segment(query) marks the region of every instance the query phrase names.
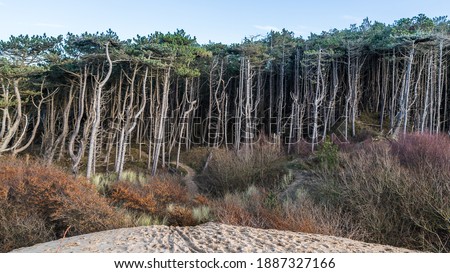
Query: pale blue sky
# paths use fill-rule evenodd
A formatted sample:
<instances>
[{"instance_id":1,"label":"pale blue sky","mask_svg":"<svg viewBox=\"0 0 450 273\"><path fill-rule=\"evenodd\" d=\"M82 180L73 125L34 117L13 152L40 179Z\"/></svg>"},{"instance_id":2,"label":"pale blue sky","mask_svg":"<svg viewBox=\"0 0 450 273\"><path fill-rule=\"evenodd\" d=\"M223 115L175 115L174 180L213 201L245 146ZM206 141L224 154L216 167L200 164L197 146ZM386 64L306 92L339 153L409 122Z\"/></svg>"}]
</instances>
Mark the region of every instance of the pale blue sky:
<instances>
[{"instance_id":1,"label":"pale blue sky","mask_svg":"<svg viewBox=\"0 0 450 273\"><path fill-rule=\"evenodd\" d=\"M166 32L183 29L192 36L196 36L199 43L206 43L210 40L214 42L233 43L239 42L245 37L267 33L271 29L277 30L284 28L294 31L297 36L308 37L311 32L316 33L334 28L343 29L354 23L359 25L364 17L368 17L372 21L391 23L403 17L410 17L423 13L430 17L448 15L450 8L450 0L430 0L426 1L410 0L382 0L374 1L354 0L346 1L316 0L303 1L285 0L264 0L256 1L234 0L223 1L191 0L150 0L146 1L130 0L110 1L90 0L0 0L0 39L5 40L11 35L28 34L39 34L56 35L60 34L104 31L110 28L118 33L121 39L133 38L136 34L145 35L158 31Z\"/></svg>"}]
</instances>

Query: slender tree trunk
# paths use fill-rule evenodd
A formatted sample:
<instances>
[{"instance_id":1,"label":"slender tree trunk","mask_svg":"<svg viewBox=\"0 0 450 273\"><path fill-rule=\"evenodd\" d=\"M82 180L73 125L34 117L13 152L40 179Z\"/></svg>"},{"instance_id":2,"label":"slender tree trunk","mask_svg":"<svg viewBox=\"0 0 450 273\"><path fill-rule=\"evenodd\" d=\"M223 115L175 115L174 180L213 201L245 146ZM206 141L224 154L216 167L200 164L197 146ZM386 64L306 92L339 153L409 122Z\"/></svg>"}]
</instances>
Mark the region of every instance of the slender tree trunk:
<instances>
[{"instance_id":1,"label":"slender tree trunk","mask_svg":"<svg viewBox=\"0 0 450 273\"><path fill-rule=\"evenodd\" d=\"M102 90L109 79L111 75L113 65L110 57L108 48L110 43L108 41L105 46L106 46L106 55L109 66L107 74L101 82L99 82L95 91L94 108L94 119L92 127L89 145L89 150L88 157L86 175L89 179L95 172L96 151L97 145L97 140L99 128L101 120L101 114L102 94Z\"/></svg>"},{"instance_id":2,"label":"slender tree trunk","mask_svg":"<svg viewBox=\"0 0 450 273\"><path fill-rule=\"evenodd\" d=\"M75 121L75 127L71 135L68 147L69 153L72 160L72 171L74 175L78 175L79 167L80 162L85 150L86 144L86 138L89 132L89 128L91 123L90 119L84 122L84 127L83 134L78 143L78 150L79 151L75 152L75 143L78 137L81 127L81 125L85 110L85 97L87 85L87 73L88 69L86 65L79 77L80 82L79 85L80 89L80 93L78 99L78 115Z\"/></svg>"},{"instance_id":3,"label":"slender tree trunk","mask_svg":"<svg viewBox=\"0 0 450 273\"><path fill-rule=\"evenodd\" d=\"M162 145L164 145L163 140L164 142L164 129L165 121L167 113L168 105L169 85L170 71L170 67L166 69L164 77L164 82L162 102L160 114L157 121L158 125L158 129L155 134L155 151L153 157L153 162L151 174L154 176L156 174L158 163L159 158ZM164 157L164 152L163 155Z\"/></svg>"},{"instance_id":4,"label":"slender tree trunk","mask_svg":"<svg viewBox=\"0 0 450 273\"><path fill-rule=\"evenodd\" d=\"M442 75L443 67L443 40L441 39L439 43L439 50L438 69L438 73L437 94L437 98L436 103L437 101L436 118L436 134L439 134L441 129L441 108L443 89L443 79Z\"/></svg>"},{"instance_id":5,"label":"slender tree trunk","mask_svg":"<svg viewBox=\"0 0 450 273\"><path fill-rule=\"evenodd\" d=\"M19 127L22 120L22 101L21 96L19 90L19 79L14 79L13 82L13 87L17 102L16 111L16 115L14 121L12 125L6 133L4 137L0 140L0 154L4 152L15 148L16 144L12 144L12 148L7 148L10 144L12 139L15 137L18 132ZM26 128L23 129L26 130Z\"/></svg>"}]
</instances>

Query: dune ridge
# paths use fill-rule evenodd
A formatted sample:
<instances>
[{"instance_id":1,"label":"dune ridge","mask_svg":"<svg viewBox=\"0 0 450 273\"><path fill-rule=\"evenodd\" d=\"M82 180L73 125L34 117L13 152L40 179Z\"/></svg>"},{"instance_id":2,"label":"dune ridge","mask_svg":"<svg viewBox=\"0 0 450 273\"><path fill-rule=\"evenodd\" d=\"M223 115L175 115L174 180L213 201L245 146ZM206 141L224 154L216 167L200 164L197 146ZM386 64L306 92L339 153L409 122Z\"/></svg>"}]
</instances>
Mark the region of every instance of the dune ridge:
<instances>
[{"instance_id":1,"label":"dune ridge","mask_svg":"<svg viewBox=\"0 0 450 273\"><path fill-rule=\"evenodd\" d=\"M266 230L248 227L228 225L210 222L202 225L189 227L157 226L146 226L111 230L71 237L39 244L29 247L17 249L11 252L36 253L71 253L163 253L167 252L176 253L225 253L246 252L281 253L285 252L326 253L372 253L415 252L411 250L384 245L374 244L343 238L331 236L276 230Z\"/></svg>"}]
</instances>

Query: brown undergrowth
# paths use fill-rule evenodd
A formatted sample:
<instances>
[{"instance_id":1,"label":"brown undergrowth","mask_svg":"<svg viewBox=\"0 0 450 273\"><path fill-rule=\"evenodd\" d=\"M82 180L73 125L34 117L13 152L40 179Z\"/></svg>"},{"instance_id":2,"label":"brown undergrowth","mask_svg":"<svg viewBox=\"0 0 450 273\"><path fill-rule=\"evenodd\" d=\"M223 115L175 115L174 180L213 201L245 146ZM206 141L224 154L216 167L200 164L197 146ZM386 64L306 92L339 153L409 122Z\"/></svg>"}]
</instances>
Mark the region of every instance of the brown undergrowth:
<instances>
[{"instance_id":1,"label":"brown undergrowth","mask_svg":"<svg viewBox=\"0 0 450 273\"><path fill-rule=\"evenodd\" d=\"M226 194L223 199L217 199L214 203L214 209L217 220L222 223L234 225L255 227L256 228L286 230L292 231L351 237L354 231L343 226L348 223L342 214L338 214L334 211L330 211L323 207L316 206L307 196L300 196L295 201L291 200L284 201L278 200L277 196L262 188L253 187L249 187L246 192L240 193ZM348 233L343 231L348 229Z\"/></svg>"},{"instance_id":2,"label":"brown undergrowth","mask_svg":"<svg viewBox=\"0 0 450 273\"><path fill-rule=\"evenodd\" d=\"M416 135L403 135L396 141L367 141L362 144L351 144L339 149L331 143L321 145L308 164L298 164L315 179L297 181L302 187L297 190L295 199L288 199L282 193L286 185L286 159L276 146L255 146L249 155L222 150L214 150L206 171L196 178L206 195L190 196L180 177L169 175L150 176L131 172L124 173L119 179L113 175L105 175L91 180L95 185L82 178L75 178L54 167L46 167L35 162L27 163L11 157L2 157L0 161L0 251L8 251L12 249L58 238L70 227L69 236L120 227L157 224L184 225L193 225L213 220L227 224L333 235L430 252L450 252L450 139L446 136Z\"/></svg>"},{"instance_id":3,"label":"brown undergrowth","mask_svg":"<svg viewBox=\"0 0 450 273\"><path fill-rule=\"evenodd\" d=\"M231 150L219 149L214 150L207 168L195 179L198 183L200 190L213 196L219 197L223 196L227 193L240 192L245 191L248 187L253 185L268 189L273 189L279 187L284 177L287 173L285 166L286 160L284 153L280 151L279 145L270 144L263 141L243 149L237 152Z\"/></svg>"},{"instance_id":4,"label":"brown undergrowth","mask_svg":"<svg viewBox=\"0 0 450 273\"><path fill-rule=\"evenodd\" d=\"M159 219L159 222L166 223L172 225L194 225L200 222L194 217L193 208L201 204L196 201L206 197L198 196L191 200L186 188L176 176L168 176L162 176L148 177L145 183L138 183L131 181L120 181L116 183L112 183L110 187L108 197L114 206L124 208L133 212L152 216L153 217ZM200 202L206 202L205 200Z\"/></svg>"},{"instance_id":5,"label":"brown undergrowth","mask_svg":"<svg viewBox=\"0 0 450 273\"><path fill-rule=\"evenodd\" d=\"M317 183L310 185L310 191L319 203L330 208L338 208L346 212L351 218L352 225L363 231L358 239L373 242L432 252L450 252L450 139L446 136L435 136L427 134L408 134L400 137L397 141L382 141L356 146L338 154L338 165L331 168L319 168L316 172L319 178Z\"/></svg>"},{"instance_id":6,"label":"brown undergrowth","mask_svg":"<svg viewBox=\"0 0 450 273\"><path fill-rule=\"evenodd\" d=\"M96 192L95 188L86 180L82 178L74 178L55 167L48 167L36 162L26 163L18 159L10 157L2 157L0 161L0 251L8 251L15 248L31 245L35 243L60 238L69 226L72 226L67 235L71 236L122 227L129 225L122 213L109 206L108 202Z\"/></svg>"}]
</instances>

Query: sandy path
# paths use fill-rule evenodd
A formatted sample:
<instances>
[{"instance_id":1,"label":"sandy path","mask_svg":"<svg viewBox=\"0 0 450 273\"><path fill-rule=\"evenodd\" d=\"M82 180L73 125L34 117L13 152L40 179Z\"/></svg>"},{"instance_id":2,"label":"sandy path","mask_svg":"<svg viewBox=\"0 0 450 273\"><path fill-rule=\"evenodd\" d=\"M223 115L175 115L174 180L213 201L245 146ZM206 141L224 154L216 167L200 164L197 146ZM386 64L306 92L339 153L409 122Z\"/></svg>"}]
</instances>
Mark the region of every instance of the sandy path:
<instances>
[{"instance_id":1,"label":"sandy path","mask_svg":"<svg viewBox=\"0 0 450 273\"><path fill-rule=\"evenodd\" d=\"M151 252L155 253L168 252L190 253L203 252L211 253L254 252L310 252L314 253L329 252L355 252L359 253L368 252L413 252L409 250L388 246L368 243L331 236L273 230L265 230L246 227L233 226L215 223L209 223L193 227L179 227L157 226L140 227L112 230L72 237L36 245L31 247L18 249L12 252L103 252L130 252L134 253L141 252Z\"/></svg>"},{"instance_id":2,"label":"sandy path","mask_svg":"<svg viewBox=\"0 0 450 273\"><path fill-rule=\"evenodd\" d=\"M178 166L184 169L187 173L183 178L183 180L186 185L188 190L192 197L198 194L198 187L197 185L193 179L195 177L196 173L192 168L180 162L179 161ZM176 165L176 162L170 162L171 164Z\"/></svg>"}]
</instances>

